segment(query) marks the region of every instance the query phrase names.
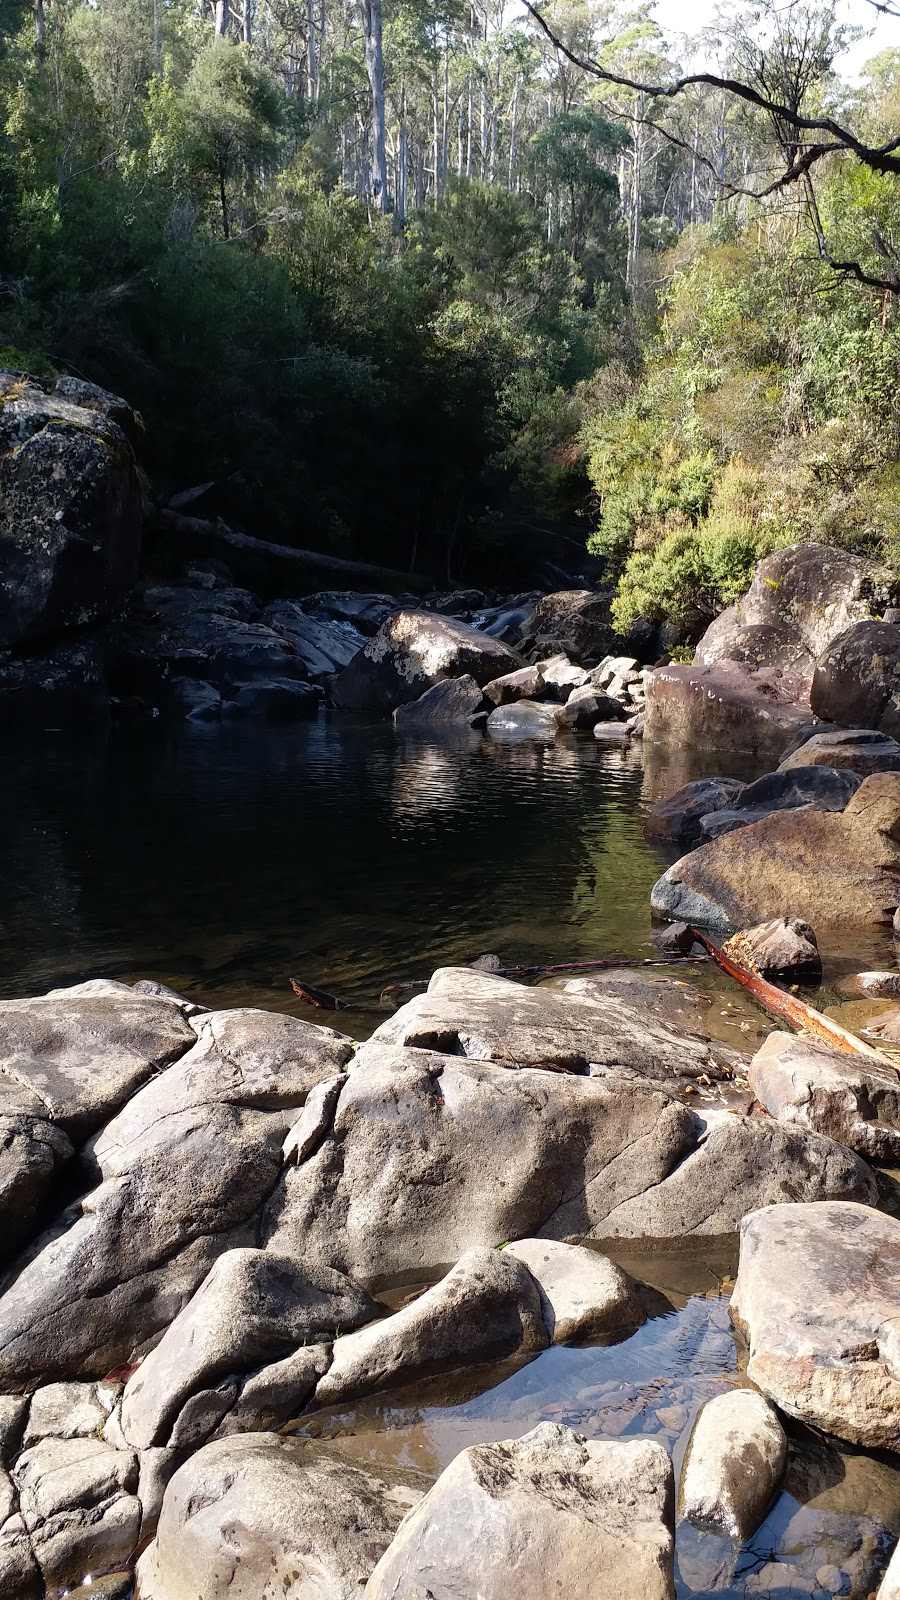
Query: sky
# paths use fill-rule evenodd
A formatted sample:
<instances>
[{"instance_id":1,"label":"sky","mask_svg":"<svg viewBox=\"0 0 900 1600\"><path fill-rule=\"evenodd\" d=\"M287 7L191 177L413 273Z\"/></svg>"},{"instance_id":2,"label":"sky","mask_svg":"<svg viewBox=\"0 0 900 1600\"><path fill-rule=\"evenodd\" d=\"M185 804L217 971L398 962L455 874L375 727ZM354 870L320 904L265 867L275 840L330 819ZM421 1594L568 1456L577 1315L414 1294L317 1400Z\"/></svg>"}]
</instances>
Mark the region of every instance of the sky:
<instances>
[{"instance_id":1,"label":"sky","mask_svg":"<svg viewBox=\"0 0 900 1600\"><path fill-rule=\"evenodd\" d=\"M865 63L881 50L890 46L900 47L900 18L884 18L865 0L844 0L840 9L843 20L866 27L867 35L836 63L844 77L856 78ZM713 22L718 0L657 0L655 15L657 21L667 34L692 36Z\"/></svg>"}]
</instances>

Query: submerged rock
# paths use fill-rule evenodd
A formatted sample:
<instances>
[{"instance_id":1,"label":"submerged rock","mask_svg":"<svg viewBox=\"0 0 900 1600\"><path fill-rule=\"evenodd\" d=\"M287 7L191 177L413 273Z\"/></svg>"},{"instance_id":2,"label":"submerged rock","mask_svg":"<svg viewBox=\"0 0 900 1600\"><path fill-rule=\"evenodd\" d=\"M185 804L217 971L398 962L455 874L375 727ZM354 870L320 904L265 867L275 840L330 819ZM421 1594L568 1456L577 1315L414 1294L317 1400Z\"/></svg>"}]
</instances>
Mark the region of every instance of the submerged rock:
<instances>
[{"instance_id":1,"label":"submerged rock","mask_svg":"<svg viewBox=\"0 0 900 1600\"><path fill-rule=\"evenodd\" d=\"M406 1520L373 1573L365 1591L365 1600L409 1600L427 1594L434 1600L455 1600L476 1590L481 1600L543 1600L552 1591L574 1600L674 1600L672 1470L666 1451L655 1441L588 1441L566 1428L545 1422L519 1440L471 1447L460 1453Z\"/></svg>"},{"instance_id":2,"label":"submerged rock","mask_svg":"<svg viewBox=\"0 0 900 1600\"><path fill-rule=\"evenodd\" d=\"M555 738L558 731L558 720L559 706L551 703L532 701L524 698L512 703L502 704L489 714L486 725L488 734L494 739L539 738Z\"/></svg>"},{"instance_id":3,"label":"submerged rock","mask_svg":"<svg viewBox=\"0 0 900 1600\"><path fill-rule=\"evenodd\" d=\"M333 703L339 708L386 716L399 706L418 699L429 688L441 680L471 676L479 686L522 666L521 658L487 634L443 616L418 610L401 610L392 614L335 680L332 689Z\"/></svg>"},{"instance_id":4,"label":"submerged rock","mask_svg":"<svg viewBox=\"0 0 900 1600\"><path fill-rule=\"evenodd\" d=\"M900 1222L868 1207L843 1201L812 1205L774 1205L746 1216L741 1226L740 1265L730 1311L749 1344L748 1377L787 1414L864 1447L900 1450L900 1371L896 1335L900 1320Z\"/></svg>"},{"instance_id":5,"label":"submerged rock","mask_svg":"<svg viewBox=\"0 0 900 1600\"><path fill-rule=\"evenodd\" d=\"M760 1394L745 1388L716 1396L703 1406L695 1423L685 1458L680 1493L680 1514L688 1520L742 1542L751 1536L761 1523L779 1487L787 1457L787 1438L774 1409Z\"/></svg>"},{"instance_id":6,"label":"submerged rock","mask_svg":"<svg viewBox=\"0 0 900 1600\"><path fill-rule=\"evenodd\" d=\"M900 774L878 773L865 780L842 813L782 811L700 847L671 867L654 887L650 898L653 910L674 919L715 927L739 927L777 917L797 917L826 926L886 924L900 901Z\"/></svg>"},{"instance_id":7,"label":"submerged rock","mask_svg":"<svg viewBox=\"0 0 900 1600\"><path fill-rule=\"evenodd\" d=\"M817 1041L775 1031L752 1059L748 1078L757 1100L781 1122L825 1134L874 1161L893 1162L900 1160L900 1077L887 1060L882 1065L873 1057L843 1053Z\"/></svg>"},{"instance_id":8,"label":"submerged rock","mask_svg":"<svg viewBox=\"0 0 900 1600\"><path fill-rule=\"evenodd\" d=\"M537 1283L541 1294L543 1317L552 1343L559 1344L574 1340L613 1341L636 1329L645 1321L645 1313L636 1296L633 1283L622 1270L601 1253L578 1246L549 1240L524 1239L505 1246L503 1254L523 1262Z\"/></svg>"},{"instance_id":9,"label":"submerged rock","mask_svg":"<svg viewBox=\"0 0 900 1600\"><path fill-rule=\"evenodd\" d=\"M166 1491L156 1539L138 1563L137 1574L141 1600L292 1600L321 1595L322 1600L349 1600L359 1594L406 1513L422 1498L414 1474L365 1471L345 1460L337 1450L270 1434L254 1434L214 1442L195 1454L173 1477Z\"/></svg>"}]
</instances>

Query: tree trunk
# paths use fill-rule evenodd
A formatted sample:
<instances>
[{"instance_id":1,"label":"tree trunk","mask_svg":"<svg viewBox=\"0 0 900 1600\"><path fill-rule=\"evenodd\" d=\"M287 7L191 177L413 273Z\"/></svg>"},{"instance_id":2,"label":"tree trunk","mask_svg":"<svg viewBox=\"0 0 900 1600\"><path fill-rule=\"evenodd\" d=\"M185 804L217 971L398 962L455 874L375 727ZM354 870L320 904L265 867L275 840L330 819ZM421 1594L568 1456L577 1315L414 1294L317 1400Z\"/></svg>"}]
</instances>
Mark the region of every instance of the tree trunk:
<instances>
[{"instance_id":1,"label":"tree trunk","mask_svg":"<svg viewBox=\"0 0 900 1600\"><path fill-rule=\"evenodd\" d=\"M372 149L371 175L372 195L377 208L383 215L388 209L388 197L385 126L383 46L382 41L382 0L362 0L362 11L365 59L372 99L371 139Z\"/></svg>"},{"instance_id":2,"label":"tree trunk","mask_svg":"<svg viewBox=\"0 0 900 1600\"><path fill-rule=\"evenodd\" d=\"M406 121L406 91L404 83L401 90L399 144L396 203L397 218L401 224L405 223L407 207L408 133Z\"/></svg>"},{"instance_id":3,"label":"tree trunk","mask_svg":"<svg viewBox=\"0 0 900 1600\"><path fill-rule=\"evenodd\" d=\"M516 173L517 155L518 116L519 96L521 79L517 75L513 96L511 112L510 142L508 178L508 186L511 192L515 190L517 178Z\"/></svg>"},{"instance_id":4,"label":"tree trunk","mask_svg":"<svg viewBox=\"0 0 900 1600\"><path fill-rule=\"evenodd\" d=\"M36 42L39 46L45 44L45 24L43 0L35 0L35 20Z\"/></svg>"},{"instance_id":5,"label":"tree trunk","mask_svg":"<svg viewBox=\"0 0 900 1600\"><path fill-rule=\"evenodd\" d=\"M215 37L220 38L227 38L230 31L231 22L230 5L229 0L216 0L215 17Z\"/></svg>"}]
</instances>

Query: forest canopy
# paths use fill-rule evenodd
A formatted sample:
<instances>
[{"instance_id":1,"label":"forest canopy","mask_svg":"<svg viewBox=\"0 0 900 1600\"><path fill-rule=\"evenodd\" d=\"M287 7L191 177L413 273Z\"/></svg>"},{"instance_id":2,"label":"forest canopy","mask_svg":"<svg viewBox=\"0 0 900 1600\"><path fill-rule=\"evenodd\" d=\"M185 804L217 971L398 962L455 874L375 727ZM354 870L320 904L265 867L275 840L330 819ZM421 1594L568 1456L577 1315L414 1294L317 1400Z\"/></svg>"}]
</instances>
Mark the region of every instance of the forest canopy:
<instances>
[{"instance_id":1,"label":"forest canopy","mask_svg":"<svg viewBox=\"0 0 900 1600\"><path fill-rule=\"evenodd\" d=\"M212 512L249 533L452 579L513 584L538 570L607 573L618 583L618 619L668 620L685 639L740 591L757 556L796 539L820 537L900 562L900 43L873 58L856 84L836 71L848 34L828 0L726 6L706 51L718 64L701 82L673 54L648 4L548 0L534 9L487 0L1 0L0 363L36 373L71 371L123 394L143 413L148 493L156 500L210 482Z\"/></svg>"}]
</instances>

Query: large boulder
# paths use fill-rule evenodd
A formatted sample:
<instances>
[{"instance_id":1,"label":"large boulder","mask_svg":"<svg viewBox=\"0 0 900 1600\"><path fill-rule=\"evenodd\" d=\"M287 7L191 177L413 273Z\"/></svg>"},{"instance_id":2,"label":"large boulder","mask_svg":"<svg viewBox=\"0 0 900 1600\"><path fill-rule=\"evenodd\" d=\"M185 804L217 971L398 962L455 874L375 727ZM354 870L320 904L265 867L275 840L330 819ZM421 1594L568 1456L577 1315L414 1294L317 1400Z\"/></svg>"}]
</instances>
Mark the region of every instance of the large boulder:
<instances>
[{"instance_id":1,"label":"large boulder","mask_svg":"<svg viewBox=\"0 0 900 1600\"><path fill-rule=\"evenodd\" d=\"M12 1280L0 1300L0 1382L10 1389L28 1387L34 1378L100 1376L128 1359L170 1323L225 1249L257 1243L258 1213L275 1186L281 1166L281 1146L311 1087L339 1071L352 1054L351 1042L330 1030L275 1013L237 1010L198 1017L195 1047L141 1088L93 1141L86 1161L96 1184L63 1215L13 1269Z\"/></svg>"},{"instance_id":2,"label":"large boulder","mask_svg":"<svg viewBox=\"0 0 900 1600\"><path fill-rule=\"evenodd\" d=\"M597 590L565 590L542 596L530 616L522 625L522 634L527 646L535 652L538 659L563 649L576 660L597 662L622 646L622 641L612 625L610 607L615 592L609 588Z\"/></svg>"},{"instance_id":3,"label":"large boulder","mask_svg":"<svg viewBox=\"0 0 900 1600\"><path fill-rule=\"evenodd\" d=\"M301 1440L260 1433L213 1442L190 1458L175 1474L166 1490L156 1539L138 1563L137 1577L142 1600L285 1600L358 1600L368 1577L390 1543L403 1517L422 1497L413 1475L381 1468L377 1474L360 1469L335 1451Z\"/></svg>"},{"instance_id":4,"label":"large boulder","mask_svg":"<svg viewBox=\"0 0 900 1600\"><path fill-rule=\"evenodd\" d=\"M740 663L724 660L712 665L670 665L655 669L646 679L645 739L695 749L731 749L776 758L801 730L815 731L808 705L800 698L804 687L772 667L752 668Z\"/></svg>"},{"instance_id":5,"label":"large boulder","mask_svg":"<svg viewBox=\"0 0 900 1600\"><path fill-rule=\"evenodd\" d=\"M761 1523L779 1487L787 1459L787 1437L774 1409L760 1394L745 1388L716 1396L703 1405L692 1431L684 1463L680 1492L680 1508L683 1518L742 1542L750 1537Z\"/></svg>"},{"instance_id":6,"label":"large boulder","mask_svg":"<svg viewBox=\"0 0 900 1600\"><path fill-rule=\"evenodd\" d=\"M695 658L698 663L731 660L774 666L808 679L817 658L841 634L856 623L878 618L893 601L895 583L890 574L870 561L823 544L811 543L785 547L759 563L747 594L713 623L698 645Z\"/></svg>"},{"instance_id":7,"label":"large boulder","mask_svg":"<svg viewBox=\"0 0 900 1600\"><path fill-rule=\"evenodd\" d=\"M750 1063L749 1082L756 1098L767 1111L785 1124L821 1133L877 1162L900 1162L900 1076L886 1058L882 1064L873 1056L843 1053L815 1040L776 1031L772 1033Z\"/></svg>"},{"instance_id":8,"label":"large boulder","mask_svg":"<svg viewBox=\"0 0 900 1600\"><path fill-rule=\"evenodd\" d=\"M810 701L813 712L824 720L843 724L850 727L875 729L894 739L900 732L900 626L882 621L866 621L858 623L833 640L817 661L812 681Z\"/></svg>"},{"instance_id":9,"label":"large boulder","mask_svg":"<svg viewBox=\"0 0 900 1600\"><path fill-rule=\"evenodd\" d=\"M748 926L777 917L798 917L819 927L887 925L900 901L900 773L878 773L864 780L842 812L780 811L701 846L671 867L652 889L651 906L656 912L672 919L719 928Z\"/></svg>"},{"instance_id":10,"label":"large boulder","mask_svg":"<svg viewBox=\"0 0 900 1600\"><path fill-rule=\"evenodd\" d=\"M741 1224L739 1270L731 1305L731 1316L748 1340L748 1376L783 1412L865 1448L900 1449L900 1357L897 1352L900 1323L900 1222L873 1209L848 1202L810 1205L776 1205L749 1214Z\"/></svg>"},{"instance_id":11,"label":"large boulder","mask_svg":"<svg viewBox=\"0 0 900 1600\"><path fill-rule=\"evenodd\" d=\"M521 658L487 634L443 616L419 610L403 609L392 614L335 680L332 687L332 702L339 708L387 717L396 707L418 699L429 688L443 679L470 676L480 686L522 666Z\"/></svg>"},{"instance_id":12,"label":"large boulder","mask_svg":"<svg viewBox=\"0 0 900 1600\"><path fill-rule=\"evenodd\" d=\"M645 1313L637 1297L634 1285L624 1272L604 1254L579 1246L552 1240L526 1239L507 1244L503 1253L524 1263L540 1289L544 1321L552 1342L558 1344L580 1339L610 1343L637 1328L645 1321Z\"/></svg>"},{"instance_id":13,"label":"large boulder","mask_svg":"<svg viewBox=\"0 0 900 1600\"><path fill-rule=\"evenodd\" d=\"M446 679L434 685L415 701L398 706L393 713L394 724L398 731L427 733L436 728L471 728L480 720L486 720L486 703L482 690L470 675L458 678Z\"/></svg>"},{"instance_id":14,"label":"large boulder","mask_svg":"<svg viewBox=\"0 0 900 1600\"><path fill-rule=\"evenodd\" d=\"M408 1518L374 1571L365 1591L365 1600L410 1600L427 1594L431 1600L456 1600L477 1591L480 1600L544 1600L553 1593L577 1600L674 1600L673 1561L673 1487L671 1462L660 1443L648 1440L586 1440L565 1427L545 1422L518 1440L473 1446L459 1454Z\"/></svg>"},{"instance_id":15,"label":"large boulder","mask_svg":"<svg viewBox=\"0 0 900 1600\"><path fill-rule=\"evenodd\" d=\"M439 1282L395 1314L336 1340L331 1367L318 1384L316 1402L324 1407L411 1383L449 1368L537 1352L549 1344L538 1288L527 1267L508 1251L475 1248L466 1252L453 1269Z\"/></svg>"},{"instance_id":16,"label":"large boulder","mask_svg":"<svg viewBox=\"0 0 900 1600\"><path fill-rule=\"evenodd\" d=\"M44 381L17 372L0 371L0 649L37 640L107 617L122 602L137 578L143 501L129 433L134 436L140 424L125 402L87 383L67 378Z\"/></svg>"},{"instance_id":17,"label":"large boulder","mask_svg":"<svg viewBox=\"0 0 900 1600\"><path fill-rule=\"evenodd\" d=\"M260 622L290 642L313 682L325 682L350 663L372 631L354 625L350 620L309 611L308 603L281 600L272 603L261 613Z\"/></svg>"},{"instance_id":18,"label":"large boulder","mask_svg":"<svg viewBox=\"0 0 900 1600\"><path fill-rule=\"evenodd\" d=\"M850 770L864 777L879 771L900 771L900 743L884 734L868 729L830 729L801 738L784 752L779 767L780 772L808 766L821 765L829 768Z\"/></svg>"}]
</instances>

